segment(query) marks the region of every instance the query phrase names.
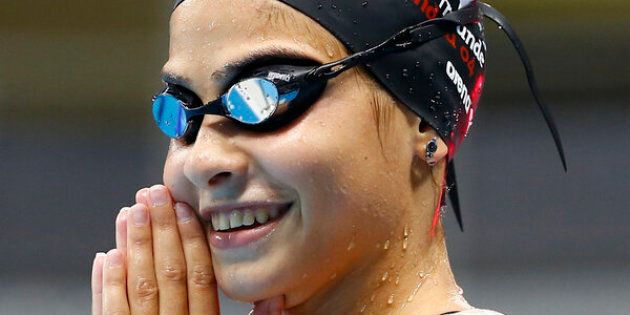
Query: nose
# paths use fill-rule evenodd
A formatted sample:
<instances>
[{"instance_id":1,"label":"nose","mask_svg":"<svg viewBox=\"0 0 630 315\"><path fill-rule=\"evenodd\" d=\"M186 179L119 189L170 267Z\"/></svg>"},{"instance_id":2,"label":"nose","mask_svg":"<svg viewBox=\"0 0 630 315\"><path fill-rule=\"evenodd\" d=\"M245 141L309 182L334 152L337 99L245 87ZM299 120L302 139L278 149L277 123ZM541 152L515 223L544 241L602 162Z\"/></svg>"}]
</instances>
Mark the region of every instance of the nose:
<instances>
[{"instance_id":1,"label":"nose","mask_svg":"<svg viewBox=\"0 0 630 315\"><path fill-rule=\"evenodd\" d=\"M192 183L200 189L206 189L210 188L234 193L234 190L238 190L246 182L250 161L248 154L239 148L237 144L230 141L218 132L212 131L208 131L207 128L202 127L198 134L197 139L189 152L184 165L184 174L188 179Z\"/></svg>"}]
</instances>

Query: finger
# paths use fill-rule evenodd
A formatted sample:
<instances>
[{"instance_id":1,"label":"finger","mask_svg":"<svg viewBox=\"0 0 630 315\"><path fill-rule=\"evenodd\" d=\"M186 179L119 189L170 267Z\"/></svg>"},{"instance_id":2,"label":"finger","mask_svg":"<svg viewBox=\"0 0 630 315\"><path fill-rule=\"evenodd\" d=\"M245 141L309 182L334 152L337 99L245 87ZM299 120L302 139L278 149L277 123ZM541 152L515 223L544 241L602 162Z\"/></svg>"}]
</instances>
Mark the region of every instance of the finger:
<instances>
[{"instance_id":1,"label":"finger","mask_svg":"<svg viewBox=\"0 0 630 315\"><path fill-rule=\"evenodd\" d=\"M158 289L156 277L155 277L150 220L148 209L144 204L136 204L128 210L127 239L127 270L128 274L127 289L129 300L130 309L133 314L158 314Z\"/></svg>"},{"instance_id":2,"label":"finger","mask_svg":"<svg viewBox=\"0 0 630 315\"><path fill-rule=\"evenodd\" d=\"M177 223L171 199L168 190L163 185L155 185L149 189L150 210L153 241L154 262L157 281L160 292L159 309L161 314L188 314L187 287L187 278L186 263L178 230Z\"/></svg>"},{"instance_id":3,"label":"finger","mask_svg":"<svg viewBox=\"0 0 630 315\"><path fill-rule=\"evenodd\" d=\"M212 266L211 257L205 235L201 224L196 218L192 209L187 205L183 203L176 203L175 209L186 262L187 272L188 303L190 314L219 314L219 307L217 285Z\"/></svg>"},{"instance_id":4,"label":"finger","mask_svg":"<svg viewBox=\"0 0 630 315\"><path fill-rule=\"evenodd\" d=\"M105 258L105 254L101 252L96 254L93 262L91 278L92 302L92 315L102 315L102 300L103 278L103 265Z\"/></svg>"},{"instance_id":5,"label":"finger","mask_svg":"<svg viewBox=\"0 0 630 315\"><path fill-rule=\"evenodd\" d=\"M123 256L118 249L112 249L107 254L103 270L103 294L102 298L103 308L102 307L103 314L130 314L127 298L126 281L126 275L124 267L124 261Z\"/></svg>"},{"instance_id":6,"label":"finger","mask_svg":"<svg viewBox=\"0 0 630 315\"><path fill-rule=\"evenodd\" d=\"M121 209L117 217L116 222L116 248L119 250L121 254L126 255L127 239L127 222L128 208L126 207Z\"/></svg>"},{"instance_id":7,"label":"finger","mask_svg":"<svg viewBox=\"0 0 630 315\"><path fill-rule=\"evenodd\" d=\"M261 301L254 303L254 308L250 314L253 315L282 315L283 310L285 302L284 296L278 296L273 298Z\"/></svg>"},{"instance_id":8,"label":"finger","mask_svg":"<svg viewBox=\"0 0 630 315\"><path fill-rule=\"evenodd\" d=\"M149 206L148 199L148 188L142 188L136 193L135 197L136 203L141 203L147 206L148 207Z\"/></svg>"}]
</instances>

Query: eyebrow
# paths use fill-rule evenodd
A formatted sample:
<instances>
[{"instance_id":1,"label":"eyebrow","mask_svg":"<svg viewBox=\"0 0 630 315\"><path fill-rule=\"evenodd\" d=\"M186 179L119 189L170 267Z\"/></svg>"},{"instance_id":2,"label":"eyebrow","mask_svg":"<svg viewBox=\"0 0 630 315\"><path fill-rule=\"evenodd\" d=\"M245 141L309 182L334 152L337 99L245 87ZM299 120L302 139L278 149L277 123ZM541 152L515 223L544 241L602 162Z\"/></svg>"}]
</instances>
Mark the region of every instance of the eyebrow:
<instances>
[{"instance_id":1,"label":"eyebrow","mask_svg":"<svg viewBox=\"0 0 630 315\"><path fill-rule=\"evenodd\" d=\"M290 48L278 46L272 46L261 49L252 51L242 58L238 60L226 63L222 68L213 72L210 77L220 84L224 84L234 78L243 71L275 62L283 61L287 62L294 61L299 61L302 63L311 63L322 64L322 63L303 53ZM190 78L170 72L163 72L161 78L166 83L184 87L188 87L192 86Z\"/></svg>"}]
</instances>

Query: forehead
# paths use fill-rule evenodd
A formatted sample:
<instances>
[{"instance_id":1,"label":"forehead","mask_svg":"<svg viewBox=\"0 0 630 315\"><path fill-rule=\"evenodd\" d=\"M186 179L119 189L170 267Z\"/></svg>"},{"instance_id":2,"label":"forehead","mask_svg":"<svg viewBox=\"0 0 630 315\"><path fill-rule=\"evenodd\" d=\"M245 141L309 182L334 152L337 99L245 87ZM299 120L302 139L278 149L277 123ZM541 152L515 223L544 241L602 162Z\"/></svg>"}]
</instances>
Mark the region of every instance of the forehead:
<instances>
[{"instance_id":1,"label":"forehead","mask_svg":"<svg viewBox=\"0 0 630 315\"><path fill-rule=\"evenodd\" d=\"M284 50L293 55L301 55L323 63L331 61L344 53L342 45L333 36L317 23L299 12L281 2L272 0L186 0L173 12L170 23L170 39L169 60L163 70L178 77L190 78L192 89L208 91L213 83L220 83L226 76L226 65L248 57L253 54L261 54L267 50L279 52ZM200 81L206 81L205 87Z\"/></svg>"}]
</instances>

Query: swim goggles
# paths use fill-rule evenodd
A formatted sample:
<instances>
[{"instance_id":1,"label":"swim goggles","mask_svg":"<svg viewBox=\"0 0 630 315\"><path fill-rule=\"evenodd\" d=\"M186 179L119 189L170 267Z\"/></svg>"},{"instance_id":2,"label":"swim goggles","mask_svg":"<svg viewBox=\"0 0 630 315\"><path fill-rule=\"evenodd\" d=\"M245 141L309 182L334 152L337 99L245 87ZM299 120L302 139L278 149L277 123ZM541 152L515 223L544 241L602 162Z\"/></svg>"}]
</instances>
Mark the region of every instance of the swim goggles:
<instances>
[{"instance_id":1,"label":"swim goggles","mask_svg":"<svg viewBox=\"0 0 630 315\"><path fill-rule=\"evenodd\" d=\"M319 66L311 67L283 65L259 69L249 77L231 86L223 95L205 105L190 91L177 85L169 84L157 95L153 98L152 110L154 119L161 131L170 138L177 139L194 137L199 127L203 115L218 115L227 117L243 125L258 128L276 127L281 126L303 112L319 98L323 92L327 81L337 76L356 65L363 64L384 55L416 47L432 40L443 36L453 29L445 26L467 25L481 20L480 11L474 4L450 13L441 18L432 19L404 29L380 44L337 61Z\"/></svg>"}]
</instances>

